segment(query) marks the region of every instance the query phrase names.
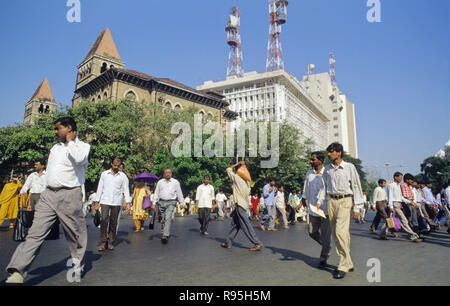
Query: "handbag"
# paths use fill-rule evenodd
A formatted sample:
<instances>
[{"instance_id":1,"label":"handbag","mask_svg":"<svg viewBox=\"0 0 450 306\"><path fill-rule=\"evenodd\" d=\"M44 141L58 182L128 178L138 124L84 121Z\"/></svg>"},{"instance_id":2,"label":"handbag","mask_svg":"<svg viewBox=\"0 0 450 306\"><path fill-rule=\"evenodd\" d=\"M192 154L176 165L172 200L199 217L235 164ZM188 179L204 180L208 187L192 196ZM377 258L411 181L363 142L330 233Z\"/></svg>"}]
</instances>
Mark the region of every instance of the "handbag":
<instances>
[{"instance_id":1,"label":"handbag","mask_svg":"<svg viewBox=\"0 0 450 306\"><path fill-rule=\"evenodd\" d=\"M401 228L401 223L400 219L398 219L395 213L395 211L392 215L392 218L394 222L394 229L395 231L399 231Z\"/></svg>"},{"instance_id":2,"label":"handbag","mask_svg":"<svg viewBox=\"0 0 450 306\"><path fill-rule=\"evenodd\" d=\"M392 217L386 219L386 223L389 229L391 229L395 228L395 223Z\"/></svg>"},{"instance_id":3,"label":"handbag","mask_svg":"<svg viewBox=\"0 0 450 306\"><path fill-rule=\"evenodd\" d=\"M145 209L143 210L148 209L152 207L152 202L150 196L144 196L143 199L142 208Z\"/></svg>"},{"instance_id":4,"label":"handbag","mask_svg":"<svg viewBox=\"0 0 450 306\"><path fill-rule=\"evenodd\" d=\"M97 210L94 215L93 220L94 225L97 227L100 225L101 221L100 212Z\"/></svg>"},{"instance_id":5,"label":"handbag","mask_svg":"<svg viewBox=\"0 0 450 306\"><path fill-rule=\"evenodd\" d=\"M150 214L149 230L153 230L154 229L154 225L156 217L156 211L153 209L151 210L149 216Z\"/></svg>"},{"instance_id":6,"label":"handbag","mask_svg":"<svg viewBox=\"0 0 450 306\"><path fill-rule=\"evenodd\" d=\"M18 211L18 215L14 223L13 238L14 241L25 241L28 231L32 224L34 216L34 211L30 211L22 209Z\"/></svg>"}]
</instances>

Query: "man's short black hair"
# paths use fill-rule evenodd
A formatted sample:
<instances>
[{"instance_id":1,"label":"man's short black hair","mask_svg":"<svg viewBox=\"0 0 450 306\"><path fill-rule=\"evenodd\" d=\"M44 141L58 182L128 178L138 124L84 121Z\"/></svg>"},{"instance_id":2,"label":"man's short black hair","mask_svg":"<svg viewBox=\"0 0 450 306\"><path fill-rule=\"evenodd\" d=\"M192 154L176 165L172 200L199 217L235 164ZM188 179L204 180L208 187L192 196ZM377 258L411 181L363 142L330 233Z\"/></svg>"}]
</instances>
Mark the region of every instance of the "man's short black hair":
<instances>
[{"instance_id":1,"label":"man's short black hair","mask_svg":"<svg viewBox=\"0 0 450 306\"><path fill-rule=\"evenodd\" d=\"M210 176L208 175L204 175L203 179L205 179L207 176L210 180Z\"/></svg>"},{"instance_id":2,"label":"man's short black hair","mask_svg":"<svg viewBox=\"0 0 450 306\"><path fill-rule=\"evenodd\" d=\"M272 178L269 178L268 181L269 183L273 181L276 181Z\"/></svg>"},{"instance_id":3,"label":"man's short black hair","mask_svg":"<svg viewBox=\"0 0 450 306\"><path fill-rule=\"evenodd\" d=\"M312 155L310 156L315 155L317 159L321 161L323 164L325 157L325 156L323 152L319 151L314 151L316 152L312 152L311 154Z\"/></svg>"},{"instance_id":4,"label":"man's short black hair","mask_svg":"<svg viewBox=\"0 0 450 306\"><path fill-rule=\"evenodd\" d=\"M45 166L46 164L44 159L35 159L34 162L35 163L39 162L42 166Z\"/></svg>"},{"instance_id":5,"label":"man's short black hair","mask_svg":"<svg viewBox=\"0 0 450 306\"><path fill-rule=\"evenodd\" d=\"M404 180L405 181L406 181L410 179L414 181L415 180L413 175L409 173L406 173L403 178Z\"/></svg>"},{"instance_id":6,"label":"man's short black hair","mask_svg":"<svg viewBox=\"0 0 450 306\"><path fill-rule=\"evenodd\" d=\"M71 117L61 117L54 121L54 124L59 123L65 127L71 126L72 130L72 131L76 132L77 130L77 126L75 120Z\"/></svg>"},{"instance_id":7,"label":"man's short black hair","mask_svg":"<svg viewBox=\"0 0 450 306\"><path fill-rule=\"evenodd\" d=\"M341 152L342 155L344 153L342 144L338 143L339 142L335 142L331 144L326 148L327 152L331 152L333 151L337 152Z\"/></svg>"},{"instance_id":8,"label":"man's short black hair","mask_svg":"<svg viewBox=\"0 0 450 306\"><path fill-rule=\"evenodd\" d=\"M393 177L395 178L396 177L402 176L404 175L400 172L395 172Z\"/></svg>"},{"instance_id":9,"label":"man's short black hair","mask_svg":"<svg viewBox=\"0 0 450 306\"><path fill-rule=\"evenodd\" d=\"M379 185L383 184L383 183L387 181L383 179L379 179L378 182Z\"/></svg>"},{"instance_id":10,"label":"man's short black hair","mask_svg":"<svg viewBox=\"0 0 450 306\"><path fill-rule=\"evenodd\" d=\"M115 160L119 160L122 165L122 159L118 156L114 156L111 160L111 165Z\"/></svg>"}]
</instances>

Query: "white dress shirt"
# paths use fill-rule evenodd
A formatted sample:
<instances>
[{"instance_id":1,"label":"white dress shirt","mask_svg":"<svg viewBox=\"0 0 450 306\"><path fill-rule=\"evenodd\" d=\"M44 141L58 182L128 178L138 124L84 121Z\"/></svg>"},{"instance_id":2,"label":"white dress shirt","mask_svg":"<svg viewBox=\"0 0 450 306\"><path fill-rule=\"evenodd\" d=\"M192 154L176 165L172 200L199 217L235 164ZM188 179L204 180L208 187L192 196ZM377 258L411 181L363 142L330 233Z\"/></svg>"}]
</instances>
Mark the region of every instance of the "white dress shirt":
<instances>
[{"instance_id":1,"label":"white dress shirt","mask_svg":"<svg viewBox=\"0 0 450 306\"><path fill-rule=\"evenodd\" d=\"M168 181L164 178L160 180L159 180L156 187L155 192L155 201L159 203L159 200L176 200L181 203L184 199L179 181L173 178L172 178Z\"/></svg>"},{"instance_id":2,"label":"white dress shirt","mask_svg":"<svg viewBox=\"0 0 450 306\"><path fill-rule=\"evenodd\" d=\"M285 201L284 192L282 192L278 191L276 196L275 197L275 204L278 209L284 209L285 207Z\"/></svg>"},{"instance_id":3,"label":"white dress shirt","mask_svg":"<svg viewBox=\"0 0 450 306\"><path fill-rule=\"evenodd\" d=\"M218 193L216 196L216 202L221 202L221 203L225 202L226 198L227 199L224 193Z\"/></svg>"},{"instance_id":4,"label":"white dress shirt","mask_svg":"<svg viewBox=\"0 0 450 306\"><path fill-rule=\"evenodd\" d=\"M386 190L383 188L379 186L375 188L373 195L373 203L384 201L386 201L388 200Z\"/></svg>"},{"instance_id":5,"label":"white dress shirt","mask_svg":"<svg viewBox=\"0 0 450 306\"><path fill-rule=\"evenodd\" d=\"M388 203L390 208L392 209L393 207L393 202L403 202L404 197L402 195L400 184L401 183L392 182L392 183L388 185Z\"/></svg>"},{"instance_id":6,"label":"white dress shirt","mask_svg":"<svg viewBox=\"0 0 450 306\"><path fill-rule=\"evenodd\" d=\"M46 188L46 174L45 169L40 176L37 172L33 172L27 179L20 192L20 194L24 194L28 192L28 190L33 194L39 194L43 192Z\"/></svg>"},{"instance_id":7,"label":"white dress shirt","mask_svg":"<svg viewBox=\"0 0 450 306\"><path fill-rule=\"evenodd\" d=\"M61 142L54 145L50 151L46 172L47 186L54 188L67 187L72 188L81 186L85 181L85 175L88 164L88 157L90 149L90 145L83 142L77 138L75 140L71 140L67 145Z\"/></svg>"},{"instance_id":8,"label":"white dress shirt","mask_svg":"<svg viewBox=\"0 0 450 306\"><path fill-rule=\"evenodd\" d=\"M196 201L198 201L198 208L212 208L212 203L215 198L214 188L211 184L205 185L206 184L202 184L198 186L196 194Z\"/></svg>"},{"instance_id":9,"label":"white dress shirt","mask_svg":"<svg viewBox=\"0 0 450 306\"><path fill-rule=\"evenodd\" d=\"M450 203L450 186L449 186L445 189L444 194L444 198L446 205L448 205L449 207Z\"/></svg>"},{"instance_id":10,"label":"white dress shirt","mask_svg":"<svg viewBox=\"0 0 450 306\"><path fill-rule=\"evenodd\" d=\"M313 216L320 217L316 214L310 210L309 205L317 206L319 193L324 187L324 183L323 176L325 168L323 166L319 174L316 174L314 169L310 169L306 174L304 186L303 190L304 190L302 197L306 199L308 204L308 213ZM328 215L328 211L327 202L326 198L322 204L321 203L320 209L324 210L325 215ZM297 197L297 195L294 196Z\"/></svg>"},{"instance_id":11,"label":"white dress shirt","mask_svg":"<svg viewBox=\"0 0 450 306\"><path fill-rule=\"evenodd\" d=\"M441 203L438 203L436 199L432 193L431 189L426 186L423 189L423 190L425 197L426 204L431 205L438 205Z\"/></svg>"},{"instance_id":12,"label":"white dress shirt","mask_svg":"<svg viewBox=\"0 0 450 306\"><path fill-rule=\"evenodd\" d=\"M329 195L353 195L353 198L355 205L362 204L364 203L364 199L363 195L360 181L358 173L355 166L353 164L343 161L336 167L332 163L326 166L324 171L323 178L325 187L319 192L318 203L323 203L325 199L329 199Z\"/></svg>"},{"instance_id":13,"label":"white dress shirt","mask_svg":"<svg viewBox=\"0 0 450 306\"><path fill-rule=\"evenodd\" d=\"M104 171L101 175L96 194L94 201L102 204L114 206L118 206L122 205L123 201L123 197L125 196L125 201L129 204L132 200L129 191L129 181L127 177L124 173L119 171L115 175L110 168L110 170Z\"/></svg>"}]
</instances>

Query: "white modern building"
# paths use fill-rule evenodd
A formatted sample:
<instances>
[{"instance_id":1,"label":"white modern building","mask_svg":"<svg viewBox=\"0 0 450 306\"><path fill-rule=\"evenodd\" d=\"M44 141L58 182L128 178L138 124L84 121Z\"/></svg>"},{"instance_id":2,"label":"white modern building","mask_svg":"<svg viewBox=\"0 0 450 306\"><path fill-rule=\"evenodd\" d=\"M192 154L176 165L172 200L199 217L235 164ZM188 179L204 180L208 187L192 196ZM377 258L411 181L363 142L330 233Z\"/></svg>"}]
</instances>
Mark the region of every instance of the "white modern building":
<instances>
[{"instance_id":1,"label":"white modern building","mask_svg":"<svg viewBox=\"0 0 450 306\"><path fill-rule=\"evenodd\" d=\"M345 94L341 92L337 86L333 86L329 73L325 72L326 73L310 74L304 76L303 81L300 82L312 98L325 109L326 113L331 119L328 131L328 138L330 142L338 142L342 144L346 152L351 156L358 159L357 137L356 133L355 112L354 106Z\"/></svg>"},{"instance_id":2,"label":"white modern building","mask_svg":"<svg viewBox=\"0 0 450 306\"><path fill-rule=\"evenodd\" d=\"M311 95L304 86L303 82L298 81L295 77L283 70L260 73L254 72L245 73L243 77L229 77L225 80L216 82L208 81L196 88L203 91L213 90L224 95L226 100L230 103L230 109L238 113L240 118L245 121L250 120L257 120L276 121L281 122L285 121L289 124L298 128L301 133L302 140L311 139L314 143L313 149L325 149L330 142L329 133L331 118L331 112L327 110L327 106L320 103L315 99Z\"/></svg>"}]
</instances>

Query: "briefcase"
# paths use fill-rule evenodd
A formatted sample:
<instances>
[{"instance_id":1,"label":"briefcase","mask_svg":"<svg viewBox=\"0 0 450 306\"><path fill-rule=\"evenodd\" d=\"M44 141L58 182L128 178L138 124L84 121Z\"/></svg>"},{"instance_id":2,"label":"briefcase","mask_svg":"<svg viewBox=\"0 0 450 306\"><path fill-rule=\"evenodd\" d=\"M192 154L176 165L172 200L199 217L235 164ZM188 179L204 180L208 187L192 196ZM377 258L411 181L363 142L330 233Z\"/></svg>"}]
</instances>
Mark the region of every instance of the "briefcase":
<instances>
[{"instance_id":1,"label":"briefcase","mask_svg":"<svg viewBox=\"0 0 450 306\"><path fill-rule=\"evenodd\" d=\"M32 224L34 216L34 211L29 211L24 209L20 209L18 213L18 215L14 223L13 238L14 241L25 241L28 231Z\"/></svg>"},{"instance_id":2,"label":"briefcase","mask_svg":"<svg viewBox=\"0 0 450 306\"><path fill-rule=\"evenodd\" d=\"M100 225L101 221L100 212L97 210L95 213L94 217L93 218L93 222L96 227L98 227Z\"/></svg>"},{"instance_id":3,"label":"briefcase","mask_svg":"<svg viewBox=\"0 0 450 306\"><path fill-rule=\"evenodd\" d=\"M393 229L395 226L395 225L394 221L392 217L388 218L386 220L387 225L389 229Z\"/></svg>"}]
</instances>

